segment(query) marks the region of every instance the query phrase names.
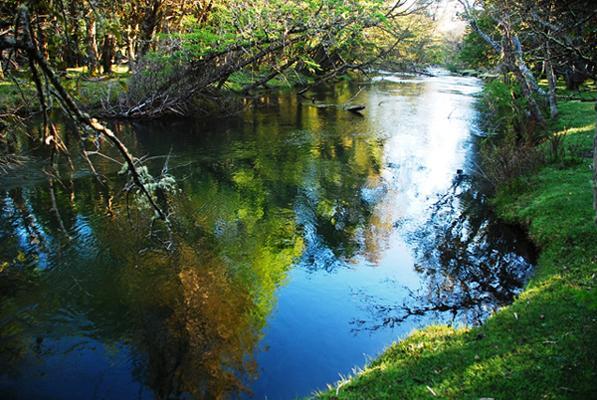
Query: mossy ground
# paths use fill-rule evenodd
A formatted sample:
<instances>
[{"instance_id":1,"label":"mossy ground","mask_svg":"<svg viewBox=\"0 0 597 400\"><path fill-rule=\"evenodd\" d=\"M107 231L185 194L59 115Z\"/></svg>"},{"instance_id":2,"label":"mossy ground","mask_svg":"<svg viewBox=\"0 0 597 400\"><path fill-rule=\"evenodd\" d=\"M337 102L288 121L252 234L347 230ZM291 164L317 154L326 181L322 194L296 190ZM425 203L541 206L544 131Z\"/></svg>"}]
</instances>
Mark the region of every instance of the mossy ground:
<instances>
[{"instance_id":1,"label":"mossy ground","mask_svg":"<svg viewBox=\"0 0 597 400\"><path fill-rule=\"evenodd\" d=\"M530 236L541 250L534 276L513 304L500 310L479 327L455 329L447 326L433 326L414 332L405 340L395 343L359 374L337 386L314 397L324 399L478 399L483 398L508 399L597 399L597 298L595 290L597 270L597 229L593 220L590 153L595 127L595 111L591 102L565 101L560 103L560 117L550 128L550 134L560 132L566 135L563 144L564 156L557 159L550 158L549 143L544 148L549 162L535 173L499 190L494 200L497 211L504 219L528 225Z\"/></svg>"}]
</instances>

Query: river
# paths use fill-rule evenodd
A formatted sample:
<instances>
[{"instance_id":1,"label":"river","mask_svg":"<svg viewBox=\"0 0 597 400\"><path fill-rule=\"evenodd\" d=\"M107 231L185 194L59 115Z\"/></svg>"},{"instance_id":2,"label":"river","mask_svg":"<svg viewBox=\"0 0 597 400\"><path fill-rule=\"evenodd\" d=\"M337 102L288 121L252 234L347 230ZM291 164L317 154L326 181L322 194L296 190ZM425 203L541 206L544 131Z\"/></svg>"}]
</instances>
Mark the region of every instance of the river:
<instances>
[{"instance_id":1,"label":"river","mask_svg":"<svg viewBox=\"0 0 597 400\"><path fill-rule=\"evenodd\" d=\"M476 78L447 76L424 77L379 73L369 82L343 82L314 90L307 99L288 92L261 97L237 115L218 119L119 124L113 126L136 155L145 155L154 174L165 166L177 185L168 200L173 222L170 230L161 224L148 225L148 211L136 212L134 196L125 196L119 183L104 188L87 170L49 180L36 160L0 180L0 391L2 399L96 399L215 398L293 399L320 390L349 374L414 329L434 323L477 324L519 292L532 269L534 251L521 230L495 220L474 174L477 129L474 103L482 84ZM118 169L107 159L97 158L98 171L119 182ZM365 104L362 116L344 110L342 104Z\"/></svg>"}]
</instances>

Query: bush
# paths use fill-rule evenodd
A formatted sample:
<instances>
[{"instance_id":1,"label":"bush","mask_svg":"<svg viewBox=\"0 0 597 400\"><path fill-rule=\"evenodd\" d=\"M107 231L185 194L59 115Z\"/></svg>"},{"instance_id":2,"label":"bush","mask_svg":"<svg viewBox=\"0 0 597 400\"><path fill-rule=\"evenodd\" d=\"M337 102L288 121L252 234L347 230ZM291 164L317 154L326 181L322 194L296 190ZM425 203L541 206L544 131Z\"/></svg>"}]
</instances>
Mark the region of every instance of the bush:
<instances>
[{"instance_id":1,"label":"bush","mask_svg":"<svg viewBox=\"0 0 597 400\"><path fill-rule=\"evenodd\" d=\"M522 145L537 145L546 139L546 131L532 122L526 99L522 96L522 92L518 84L514 82L512 76L506 76L505 80L495 79L487 82L483 89L481 100L478 105L483 123L482 128L495 140L500 141L515 142ZM540 104L544 104L546 100L538 98L535 100Z\"/></svg>"},{"instance_id":2,"label":"bush","mask_svg":"<svg viewBox=\"0 0 597 400\"><path fill-rule=\"evenodd\" d=\"M149 95L156 93L162 93L165 89L175 85L179 81L178 77L184 69L184 64L180 58L176 57L177 53L168 54L164 52L150 52L143 58L138 61L135 67L135 73L129 78L128 87L128 100L130 104L135 104L143 101Z\"/></svg>"},{"instance_id":3,"label":"bush","mask_svg":"<svg viewBox=\"0 0 597 400\"><path fill-rule=\"evenodd\" d=\"M517 178L534 170L545 161L544 152L535 146L545 139L545 131L529 124L530 119L527 109L527 102L521 94L519 86L507 78L503 80L497 79L490 81L484 86L481 98L478 104L483 129L488 135L481 145L481 170L486 179L495 187L505 184L509 184ZM554 137L552 144L552 157L561 157L561 142Z\"/></svg>"},{"instance_id":4,"label":"bush","mask_svg":"<svg viewBox=\"0 0 597 400\"><path fill-rule=\"evenodd\" d=\"M531 145L520 146L514 143L508 143L504 142L496 145L486 141L481 147L480 157L481 155L482 174L493 187L509 184L522 175L528 174L534 171L545 162L543 152L536 147Z\"/></svg>"},{"instance_id":5,"label":"bush","mask_svg":"<svg viewBox=\"0 0 597 400\"><path fill-rule=\"evenodd\" d=\"M506 83L498 79L487 82L483 89L481 100L479 103L479 109L484 130L491 136L497 137L504 140L516 140L520 135L524 129L524 122L526 119L526 102L520 95L520 88L516 85Z\"/></svg>"}]
</instances>

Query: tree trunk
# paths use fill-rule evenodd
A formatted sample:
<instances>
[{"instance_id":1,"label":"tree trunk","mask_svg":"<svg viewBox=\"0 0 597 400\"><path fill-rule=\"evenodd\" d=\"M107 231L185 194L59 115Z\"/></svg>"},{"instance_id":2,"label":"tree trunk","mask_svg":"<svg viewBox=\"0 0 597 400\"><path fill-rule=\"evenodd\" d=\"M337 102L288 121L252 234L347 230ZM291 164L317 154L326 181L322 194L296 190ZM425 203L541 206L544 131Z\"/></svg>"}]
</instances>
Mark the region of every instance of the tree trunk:
<instances>
[{"instance_id":1,"label":"tree trunk","mask_svg":"<svg viewBox=\"0 0 597 400\"><path fill-rule=\"evenodd\" d=\"M536 125L543 127L547 125L544 117L538 104L533 96L533 93L527 82L523 73L518 68L512 68L513 72L516 78L518 83L522 90L522 94L527 102L529 112L530 112L533 124L527 126L527 132L532 133ZM534 140L532 136L527 136L527 142L532 143Z\"/></svg>"},{"instance_id":2,"label":"tree trunk","mask_svg":"<svg viewBox=\"0 0 597 400\"><path fill-rule=\"evenodd\" d=\"M595 134L593 146L593 193L594 199L593 204L595 212L595 222L597 225L597 123L596 125ZM597 100L595 106L595 110L597 113Z\"/></svg>"},{"instance_id":3,"label":"tree trunk","mask_svg":"<svg viewBox=\"0 0 597 400\"><path fill-rule=\"evenodd\" d=\"M535 78L524 60L523 50L519 39L512 31L510 23L507 18L501 19L499 25L503 32L501 45L495 41L478 26L471 12L471 8L467 1L463 0L458 0L463 6L468 17L471 28L480 35L482 39L488 43L502 58L504 66L514 74L522 90L524 96L528 103L528 108L535 123L541 126L546 126L545 119L542 114L539 106L534 98L533 94L545 95L544 91L539 87Z\"/></svg>"},{"instance_id":4,"label":"tree trunk","mask_svg":"<svg viewBox=\"0 0 597 400\"><path fill-rule=\"evenodd\" d=\"M72 24L72 34L71 38L72 42L72 52L73 62L75 67L79 67L82 63L82 59L80 49L80 43L81 37L79 29L79 25L78 21L80 17L79 13L80 9L78 0L74 0L69 2L69 11L70 15L74 22Z\"/></svg>"},{"instance_id":5,"label":"tree trunk","mask_svg":"<svg viewBox=\"0 0 597 400\"><path fill-rule=\"evenodd\" d=\"M102 48L101 63L104 74L108 74L112 73L112 61L114 57L114 53L115 39L113 35L109 33L104 35L104 38Z\"/></svg>"},{"instance_id":6,"label":"tree trunk","mask_svg":"<svg viewBox=\"0 0 597 400\"><path fill-rule=\"evenodd\" d=\"M135 58L135 49L134 45L135 41L135 31L132 25L128 23L126 31L126 46L128 62L129 69L131 72L134 68Z\"/></svg>"},{"instance_id":7,"label":"tree trunk","mask_svg":"<svg viewBox=\"0 0 597 400\"><path fill-rule=\"evenodd\" d=\"M98 71L98 51L96 35L96 23L94 13L92 9L87 15L86 33L87 49L87 60L88 74L91 76L95 76Z\"/></svg>"},{"instance_id":8,"label":"tree trunk","mask_svg":"<svg viewBox=\"0 0 597 400\"><path fill-rule=\"evenodd\" d=\"M551 53L549 43L547 41L545 45L546 55L545 68L549 86L548 97L550 109L550 116L552 119L557 118L558 114L557 102L556 95L556 78L554 72L553 65L551 59Z\"/></svg>"},{"instance_id":9,"label":"tree trunk","mask_svg":"<svg viewBox=\"0 0 597 400\"><path fill-rule=\"evenodd\" d=\"M522 47L519 39L517 35L512 35L510 31L509 32L510 27L505 28L508 29L507 36L511 43L516 66L520 71L523 75L526 82L532 92L540 95L545 96L545 92L539 86L533 74L528 67L524 59Z\"/></svg>"},{"instance_id":10,"label":"tree trunk","mask_svg":"<svg viewBox=\"0 0 597 400\"><path fill-rule=\"evenodd\" d=\"M149 51L156 29L159 25L161 20L161 8L163 0L151 0L145 11L143 20L140 27L139 41L138 41L136 58L137 60L141 58Z\"/></svg>"},{"instance_id":11,"label":"tree trunk","mask_svg":"<svg viewBox=\"0 0 597 400\"><path fill-rule=\"evenodd\" d=\"M59 1L61 12L62 20L64 27L63 26L64 39L62 49L62 61L61 66L64 71L67 67L72 66L73 61L72 52L72 48L73 48L69 31L69 22L66 10L64 3L64 0Z\"/></svg>"},{"instance_id":12,"label":"tree trunk","mask_svg":"<svg viewBox=\"0 0 597 400\"><path fill-rule=\"evenodd\" d=\"M509 24L505 22L500 22L504 32L501 49L504 62L516 78L518 83L521 88L523 96L527 102L529 111L533 120L534 124L545 127L546 123L540 108L533 95L537 92L535 88L537 85L536 80L526 65L523 58L522 51L518 38L511 32ZM533 141L531 137L527 137L527 141ZM530 127L534 130L534 125ZM530 133L532 130L528 130Z\"/></svg>"},{"instance_id":13,"label":"tree trunk","mask_svg":"<svg viewBox=\"0 0 597 400\"><path fill-rule=\"evenodd\" d=\"M42 54L45 60L49 60L49 53L48 44L44 32L44 23L45 17L39 16L38 15L36 23L37 37L37 42L38 48Z\"/></svg>"}]
</instances>

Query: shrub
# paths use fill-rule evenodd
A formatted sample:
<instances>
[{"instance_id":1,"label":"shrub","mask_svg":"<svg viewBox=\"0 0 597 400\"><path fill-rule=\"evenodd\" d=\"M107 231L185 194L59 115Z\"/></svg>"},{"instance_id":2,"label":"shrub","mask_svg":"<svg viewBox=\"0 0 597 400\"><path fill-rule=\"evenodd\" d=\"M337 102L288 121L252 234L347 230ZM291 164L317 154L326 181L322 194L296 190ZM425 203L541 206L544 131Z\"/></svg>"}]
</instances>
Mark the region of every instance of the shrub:
<instances>
[{"instance_id":1,"label":"shrub","mask_svg":"<svg viewBox=\"0 0 597 400\"><path fill-rule=\"evenodd\" d=\"M479 103L479 109L482 118L484 130L491 136L498 137L505 140L516 140L520 135L523 130L525 117L526 103L524 99L520 96L520 90L518 86L514 84L504 82L498 79L490 81L484 86L481 99Z\"/></svg>"},{"instance_id":2,"label":"shrub","mask_svg":"<svg viewBox=\"0 0 597 400\"><path fill-rule=\"evenodd\" d=\"M493 187L509 184L519 177L535 170L544 162L544 156L542 151L536 147L531 145L526 145L520 146L515 143L509 142L504 142L497 144L486 142L481 147L480 157L481 155L482 174Z\"/></svg>"}]
</instances>

